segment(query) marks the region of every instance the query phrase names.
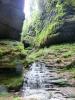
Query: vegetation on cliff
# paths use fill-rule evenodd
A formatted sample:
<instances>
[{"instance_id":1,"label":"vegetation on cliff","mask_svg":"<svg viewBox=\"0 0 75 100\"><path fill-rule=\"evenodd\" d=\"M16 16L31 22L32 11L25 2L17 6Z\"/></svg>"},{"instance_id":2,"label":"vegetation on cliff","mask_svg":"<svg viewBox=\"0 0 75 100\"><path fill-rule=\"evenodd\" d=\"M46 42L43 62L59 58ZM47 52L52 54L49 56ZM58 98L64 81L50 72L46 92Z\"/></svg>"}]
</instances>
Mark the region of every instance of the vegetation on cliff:
<instances>
[{"instance_id":1,"label":"vegetation on cliff","mask_svg":"<svg viewBox=\"0 0 75 100\"><path fill-rule=\"evenodd\" d=\"M67 71L66 67L67 68L73 72L75 71L75 52L75 1L73 0L41 0L43 1L38 0L38 3L39 9L37 13L32 13L32 18L30 20L26 20L24 25L23 32L23 36L22 40L24 41L28 40L28 44L29 42L31 45L30 50L29 48L28 53L26 57L26 60L28 63L29 64L35 61L41 61L46 63L46 65L54 67L64 68ZM73 68L74 70L74 71L72 70Z\"/></svg>"},{"instance_id":2,"label":"vegetation on cliff","mask_svg":"<svg viewBox=\"0 0 75 100\"><path fill-rule=\"evenodd\" d=\"M29 34L30 36L34 35L34 42L35 46L43 47L45 46L49 46L53 44L56 44L66 42L64 43L68 42L72 42L75 41L75 37L74 39L75 36L74 31L75 33L74 29L75 27L74 27L75 25L74 24L75 20L74 22L75 18L75 10L74 8L75 4L74 0L69 0L71 1L65 0L41 0L43 1L39 1L39 7L40 11L39 9L36 15L35 10L34 13L32 15L32 20L30 20L26 21L25 26L24 24L23 37L27 35L25 34Z\"/></svg>"},{"instance_id":3,"label":"vegetation on cliff","mask_svg":"<svg viewBox=\"0 0 75 100\"><path fill-rule=\"evenodd\" d=\"M48 48L45 47L45 48L38 49L33 51L34 52L29 53L29 54L26 58L26 60L30 63L35 61L39 61L40 59L41 62L45 62L47 64L51 66L61 67L65 67L70 65L74 63L75 65L74 61L75 63L75 43L71 43L73 44L64 44L51 46Z\"/></svg>"},{"instance_id":4,"label":"vegetation on cliff","mask_svg":"<svg viewBox=\"0 0 75 100\"><path fill-rule=\"evenodd\" d=\"M24 64L24 60L26 56L25 57L26 54L24 52L24 47L22 43L21 42L13 41L5 40L1 40L0 43L0 85L3 86L3 85L8 88L10 88L16 90L16 88L18 88L22 85L23 79L22 73L22 69L24 65L22 64Z\"/></svg>"},{"instance_id":5,"label":"vegetation on cliff","mask_svg":"<svg viewBox=\"0 0 75 100\"><path fill-rule=\"evenodd\" d=\"M75 1L73 0L38 0L38 3L39 9L37 12L35 11L32 12L32 15L30 19L26 20L25 19L22 35L22 42L12 41L3 41L5 40L0 41L0 69L4 72L0 75L3 77L0 77L0 85L4 85L9 88L15 88L21 86L23 81L22 74L18 74L16 70L17 70L18 66L21 66L21 69L23 66L23 68L27 66L31 63L35 61L39 61L39 60L46 63L47 66L56 67L61 67L59 68L67 67L63 69L67 71L71 71L75 73L75 43L72 42L75 42ZM12 74L12 75L9 73L10 71ZM4 71L4 70L8 70L9 71Z\"/></svg>"},{"instance_id":6,"label":"vegetation on cliff","mask_svg":"<svg viewBox=\"0 0 75 100\"><path fill-rule=\"evenodd\" d=\"M16 41L0 41L0 68L6 68L4 67L11 68L15 68L17 64L17 63L21 63L21 62L23 58L21 57L24 49L23 44L20 42L16 42L18 41L14 42Z\"/></svg>"}]
</instances>

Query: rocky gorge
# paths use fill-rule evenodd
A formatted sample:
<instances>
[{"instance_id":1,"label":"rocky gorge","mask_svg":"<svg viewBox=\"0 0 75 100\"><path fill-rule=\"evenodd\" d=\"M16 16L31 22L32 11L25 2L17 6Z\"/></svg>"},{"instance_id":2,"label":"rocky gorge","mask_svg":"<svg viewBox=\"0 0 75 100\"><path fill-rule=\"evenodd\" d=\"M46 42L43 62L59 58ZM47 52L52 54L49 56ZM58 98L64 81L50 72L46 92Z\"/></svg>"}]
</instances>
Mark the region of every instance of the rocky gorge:
<instances>
[{"instance_id":1,"label":"rocky gorge","mask_svg":"<svg viewBox=\"0 0 75 100\"><path fill-rule=\"evenodd\" d=\"M75 20L75 1L73 0L27 0L31 3L27 4L30 9L28 19L27 18L25 19L23 10L24 8L24 0L18 0L20 1L15 0L11 1L12 0L6 0L8 1L1 0L0 3L0 8L1 12L0 17L0 65L0 99L2 100L6 100L6 96L8 100L75 100L75 26L74 22Z\"/></svg>"}]
</instances>

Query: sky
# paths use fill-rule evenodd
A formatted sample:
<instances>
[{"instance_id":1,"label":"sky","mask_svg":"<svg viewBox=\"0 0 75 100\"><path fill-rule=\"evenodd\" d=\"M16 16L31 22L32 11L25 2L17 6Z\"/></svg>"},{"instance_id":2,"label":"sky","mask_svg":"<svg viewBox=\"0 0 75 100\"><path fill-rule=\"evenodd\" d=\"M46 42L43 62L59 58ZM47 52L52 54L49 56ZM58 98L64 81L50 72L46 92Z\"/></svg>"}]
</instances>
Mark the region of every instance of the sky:
<instances>
[{"instance_id":1,"label":"sky","mask_svg":"<svg viewBox=\"0 0 75 100\"><path fill-rule=\"evenodd\" d=\"M25 13L25 18L29 18L31 14L31 8L35 10L37 10L38 9L37 2L36 0L25 0L25 4L24 4L24 13ZM30 7L31 7L31 8Z\"/></svg>"},{"instance_id":2,"label":"sky","mask_svg":"<svg viewBox=\"0 0 75 100\"><path fill-rule=\"evenodd\" d=\"M24 9L25 16L27 19L30 15L30 0L25 0Z\"/></svg>"}]
</instances>

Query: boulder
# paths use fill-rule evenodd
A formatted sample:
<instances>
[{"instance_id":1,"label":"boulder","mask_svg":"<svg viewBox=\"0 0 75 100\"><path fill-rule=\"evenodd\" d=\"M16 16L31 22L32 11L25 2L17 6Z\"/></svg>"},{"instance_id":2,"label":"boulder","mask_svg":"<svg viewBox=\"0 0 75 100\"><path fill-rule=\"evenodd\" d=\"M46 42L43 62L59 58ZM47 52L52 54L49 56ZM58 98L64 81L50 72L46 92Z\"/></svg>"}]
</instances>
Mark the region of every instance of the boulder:
<instances>
[{"instance_id":1,"label":"boulder","mask_svg":"<svg viewBox=\"0 0 75 100\"><path fill-rule=\"evenodd\" d=\"M24 48L26 48L30 47L31 43L30 45L29 41L25 40L22 41L24 45Z\"/></svg>"}]
</instances>

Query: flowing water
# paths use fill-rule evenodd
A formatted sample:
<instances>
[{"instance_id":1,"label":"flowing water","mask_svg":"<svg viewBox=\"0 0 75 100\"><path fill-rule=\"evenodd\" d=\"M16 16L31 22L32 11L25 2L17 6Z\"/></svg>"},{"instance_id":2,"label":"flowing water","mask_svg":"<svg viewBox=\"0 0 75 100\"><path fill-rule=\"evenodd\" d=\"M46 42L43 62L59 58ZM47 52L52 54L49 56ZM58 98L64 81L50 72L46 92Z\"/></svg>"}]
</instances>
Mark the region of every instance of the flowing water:
<instances>
[{"instance_id":1,"label":"flowing water","mask_svg":"<svg viewBox=\"0 0 75 100\"><path fill-rule=\"evenodd\" d=\"M55 68L47 68L45 65L45 64L38 62L36 62L32 64L28 72L26 74L25 72L24 78L23 91L22 89L23 93L23 97L26 98L23 100L75 100L75 99L68 99L66 95L64 94L66 93L62 93L60 89L56 86L57 83L61 81L63 82L67 80L60 77L59 78Z\"/></svg>"}]
</instances>

